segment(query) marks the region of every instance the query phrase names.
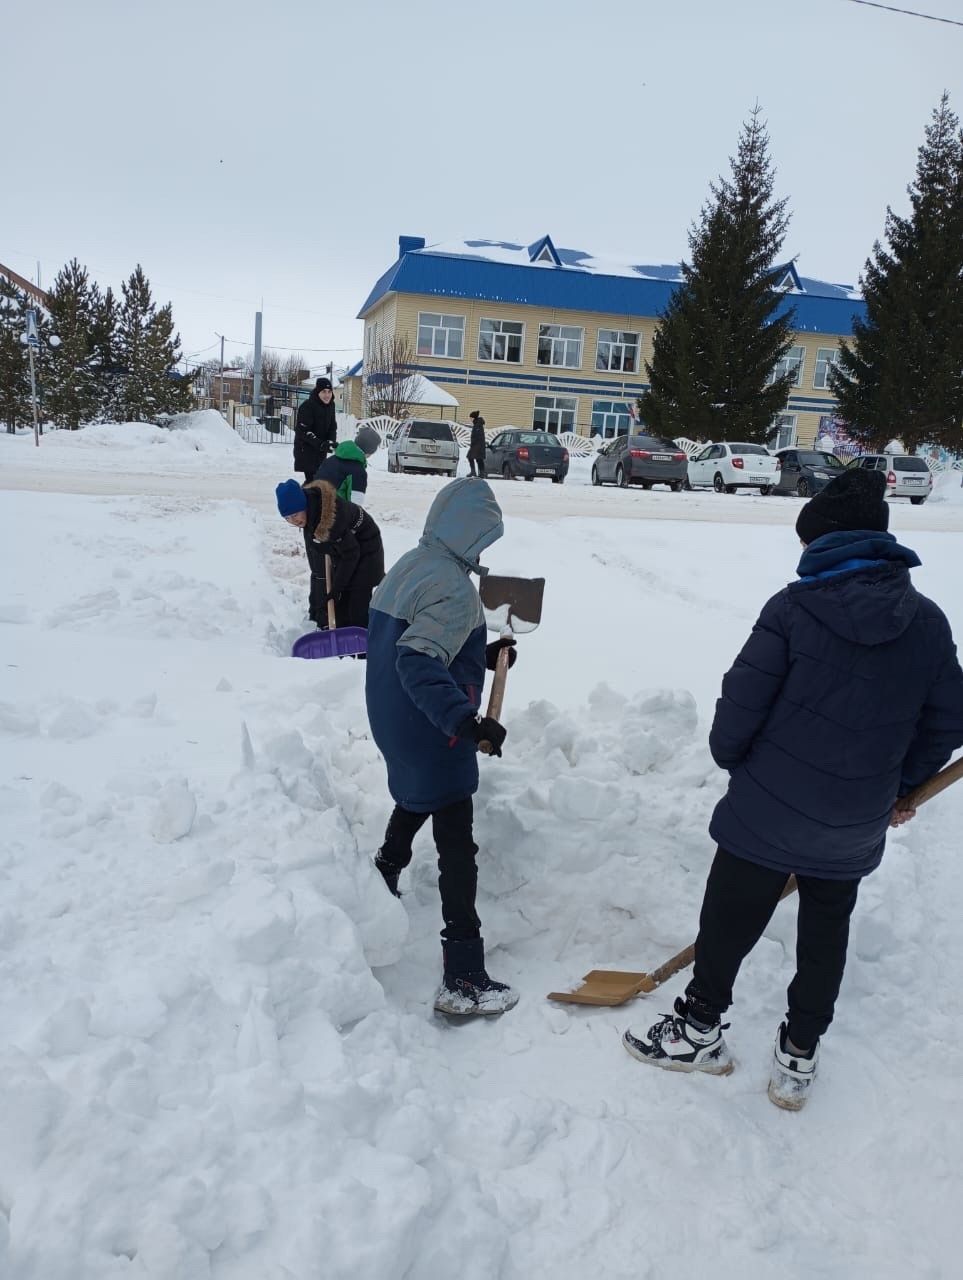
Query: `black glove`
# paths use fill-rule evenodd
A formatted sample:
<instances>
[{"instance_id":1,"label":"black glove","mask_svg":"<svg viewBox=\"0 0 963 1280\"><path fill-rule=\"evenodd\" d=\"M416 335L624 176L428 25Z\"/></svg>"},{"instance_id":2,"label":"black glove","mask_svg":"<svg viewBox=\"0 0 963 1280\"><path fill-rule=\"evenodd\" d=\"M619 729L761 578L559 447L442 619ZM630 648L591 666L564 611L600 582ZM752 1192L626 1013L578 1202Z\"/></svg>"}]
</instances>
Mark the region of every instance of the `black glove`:
<instances>
[{"instance_id":1,"label":"black glove","mask_svg":"<svg viewBox=\"0 0 963 1280\"><path fill-rule=\"evenodd\" d=\"M502 637L486 645L485 657L486 667L490 672L495 670L498 656L501 648L509 648L508 666L510 670L517 658L517 654L515 650L516 640L511 637Z\"/></svg>"},{"instance_id":2,"label":"black glove","mask_svg":"<svg viewBox=\"0 0 963 1280\"><path fill-rule=\"evenodd\" d=\"M306 439L315 443L318 443L318 439L317 435L313 432L308 432L304 435Z\"/></svg>"},{"instance_id":3,"label":"black glove","mask_svg":"<svg viewBox=\"0 0 963 1280\"><path fill-rule=\"evenodd\" d=\"M455 734L458 738L474 742L479 747L484 741L492 746L490 754L501 757L501 747L507 735L506 729L494 718L472 715L462 722Z\"/></svg>"}]
</instances>

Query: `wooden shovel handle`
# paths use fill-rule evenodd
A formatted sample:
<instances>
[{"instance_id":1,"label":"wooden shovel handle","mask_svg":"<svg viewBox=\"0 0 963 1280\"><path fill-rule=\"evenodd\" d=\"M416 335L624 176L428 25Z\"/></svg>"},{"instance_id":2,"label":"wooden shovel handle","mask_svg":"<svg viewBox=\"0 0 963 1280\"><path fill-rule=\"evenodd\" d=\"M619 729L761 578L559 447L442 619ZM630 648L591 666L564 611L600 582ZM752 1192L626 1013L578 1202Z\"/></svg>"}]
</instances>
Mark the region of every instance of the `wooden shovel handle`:
<instances>
[{"instance_id":1,"label":"wooden shovel handle","mask_svg":"<svg viewBox=\"0 0 963 1280\"><path fill-rule=\"evenodd\" d=\"M336 613L332 593L333 574L332 561L330 554L325 554L325 580L327 595L327 614L329 630L333 631L336 630Z\"/></svg>"},{"instance_id":2,"label":"wooden shovel handle","mask_svg":"<svg viewBox=\"0 0 963 1280\"><path fill-rule=\"evenodd\" d=\"M503 704L510 659L510 646L500 647L497 657L493 681L486 713L487 717L496 720L500 719ZM479 743L479 749L485 754L492 754L493 746L489 741L484 740Z\"/></svg>"},{"instance_id":3,"label":"wooden shovel handle","mask_svg":"<svg viewBox=\"0 0 963 1280\"><path fill-rule=\"evenodd\" d=\"M900 807L911 808L917 808L958 780L963 777L963 755L938 773L921 784L907 795L900 801Z\"/></svg>"}]
</instances>

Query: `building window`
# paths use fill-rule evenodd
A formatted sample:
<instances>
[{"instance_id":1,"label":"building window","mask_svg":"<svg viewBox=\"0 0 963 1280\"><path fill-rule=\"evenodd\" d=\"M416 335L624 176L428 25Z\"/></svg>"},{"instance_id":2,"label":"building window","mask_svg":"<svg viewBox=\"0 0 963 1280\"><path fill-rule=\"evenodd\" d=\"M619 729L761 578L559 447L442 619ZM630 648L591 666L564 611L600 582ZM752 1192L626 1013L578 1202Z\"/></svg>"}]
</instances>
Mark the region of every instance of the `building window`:
<instances>
[{"instance_id":1,"label":"building window","mask_svg":"<svg viewBox=\"0 0 963 1280\"><path fill-rule=\"evenodd\" d=\"M780 414L775 417L773 424L775 435L767 447L774 452L781 449L793 447L796 443L796 434L797 414Z\"/></svg>"},{"instance_id":2,"label":"building window","mask_svg":"<svg viewBox=\"0 0 963 1280\"><path fill-rule=\"evenodd\" d=\"M829 369L838 364L841 350L837 348L817 348L813 385L814 389L829 389Z\"/></svg>"},{"instance_id":3,"label":"building window","mask_svg":"<svg viewBox=\"0 0 963 1280\"><path fill-rule=\"evenodd\" d=\"M575 432L578 402L577 398L560 396L536 395L534 399L533 425L534 429L543 429L555 434L568 431Z\"/></svg>"},{"instance_id":4,"label":"building window","mask_svg":"<svg viewBox=\"0 0 963 1280\"><path fill-rule=\"evenodd\" d=\"M593 400L590 435L608 438L629 433L631 417L628 405L619 401Z\"/></svg>"},{"instance_id":5,"label":"building window","mask_svg":"<svg viewBox=\"0 0 963 1280\"><path fill-rule=\"evenodd\" d=\"M419 313L417 352L418 356L430 356L444 358L461 359L463 355L463 345L465 321L463 316L434 313Z\"/></svg>"},{"instance_id":6,"label":"building window","mask_svg":"<svg viewBox=\"0 0 963 1280\"><path fill-rule=\"evenodd\" d=\"M638 369L639 349L639 333L604 329L599 329L596 361L596 370L601 371L618 371L635 373Z\"/></svg>"},{"instance_id":7,"label":"building window","mask_svg":"<svg viewBox=\"0 0 963 1280\"><path fill-rule=\"evenodd\" d=\"M549 324L539 325L539 332L537 362L541 365L574 368L581 368L581 355L584 330L578 327Z\"/></svg>"},{"instance_id":8,"label":"building window","mask_svg":"<svg viewBox=\"0 0 963 1280\"><path fill-rule=\"evenodd\" d=\"M490 319L481 319L479 327L478 356L479 361L489 361L522 364L522 344L524 328L522 322L513 322Z\"/></svg>"},{"instance_id":9,"label":"building window","mask_svg":"<svg viewBox=\"0 0 963 1280\"><path fill-rule=\"evenodd\" d=\"M785 356L776 362L772 373L769 379L769 383L773 383L779 378L788 373L794 374L792 385L797 386L801 385L803 364L805 352L803 346L797 346L789 349Z\"/></svg>"}]
</instances>

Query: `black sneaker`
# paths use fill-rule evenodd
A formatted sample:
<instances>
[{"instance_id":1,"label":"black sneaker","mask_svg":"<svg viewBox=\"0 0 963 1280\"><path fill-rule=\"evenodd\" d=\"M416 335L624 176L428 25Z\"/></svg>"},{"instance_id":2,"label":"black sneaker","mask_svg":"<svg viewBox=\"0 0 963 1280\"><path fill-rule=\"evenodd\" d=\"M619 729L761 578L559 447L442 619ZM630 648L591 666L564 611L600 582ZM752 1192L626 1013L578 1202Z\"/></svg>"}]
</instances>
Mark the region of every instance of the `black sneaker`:
<instances>
[{"instance_id":1,"label":"black sneaker","mask_svg":"<svg viewBox=\"0 0 963 1280\"><path fill-rule=\"evenodd\" d=\"M623 1044L627 1051L638 1060L670 1070L726 1075L733 1071L733 1060L721 1033L728 1025L717 1021L708 1025L692 1021L687 1002L680 997L675 1000L673 1015L664 1015L645 1032L635 1035L630 1029L624 1033Z\"/></svg>"},{"instance_id":2,"label":"black sneaker","mask_svg":"<svg viewBox=\"0 0 963 1280\"><path fill-rule=\"evenodd\" d=\"M396 867L382 859L380 855L376 855L373 863L382 876L390 892L397 898L401 897L398 885L400 874L400 870Z\"/></svg>"}]
</instances>

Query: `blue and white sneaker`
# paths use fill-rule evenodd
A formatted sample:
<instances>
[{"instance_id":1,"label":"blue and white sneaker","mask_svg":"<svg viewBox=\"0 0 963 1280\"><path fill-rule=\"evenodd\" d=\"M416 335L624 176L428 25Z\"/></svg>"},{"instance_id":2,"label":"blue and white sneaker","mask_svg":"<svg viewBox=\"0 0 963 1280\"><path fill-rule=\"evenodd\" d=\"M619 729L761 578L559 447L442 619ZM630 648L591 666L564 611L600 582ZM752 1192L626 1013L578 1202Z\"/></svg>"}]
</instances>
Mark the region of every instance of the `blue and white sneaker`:
<instances>
[{"instance_id":1,"label":"blue and white sneaker","mask_svg":"<svg viewBox=\"0 0 963 1280\"><path fill-rule=\"evenodd\" d=\"M665 1015L645 1032L638 1035L629 1030L624 1033L623 1045L630 1054L639 1060L669 1070L724 1075L731 1073L734 1063L721 1033L728 1025L718 1021L708 1025L692 1021L685 1000L680 997L675 1000L673 1014Z\"/></svg>"},{"instance_id":2,"label":"blue and white sneaker","mask_svg":"<svg viewBox=\"0 0 963 1280\"><path fill-rule=\"evenodd\" d=\"M787 1025L784 1021L780 1026L776 1039L768 1095L773 1104L783 1109L796 1111L802 1109L808 1099L816 1073L819 1046L818 1041L808 1055L790 1053L787 1044Z\"/></svg>"}]
</instances>

